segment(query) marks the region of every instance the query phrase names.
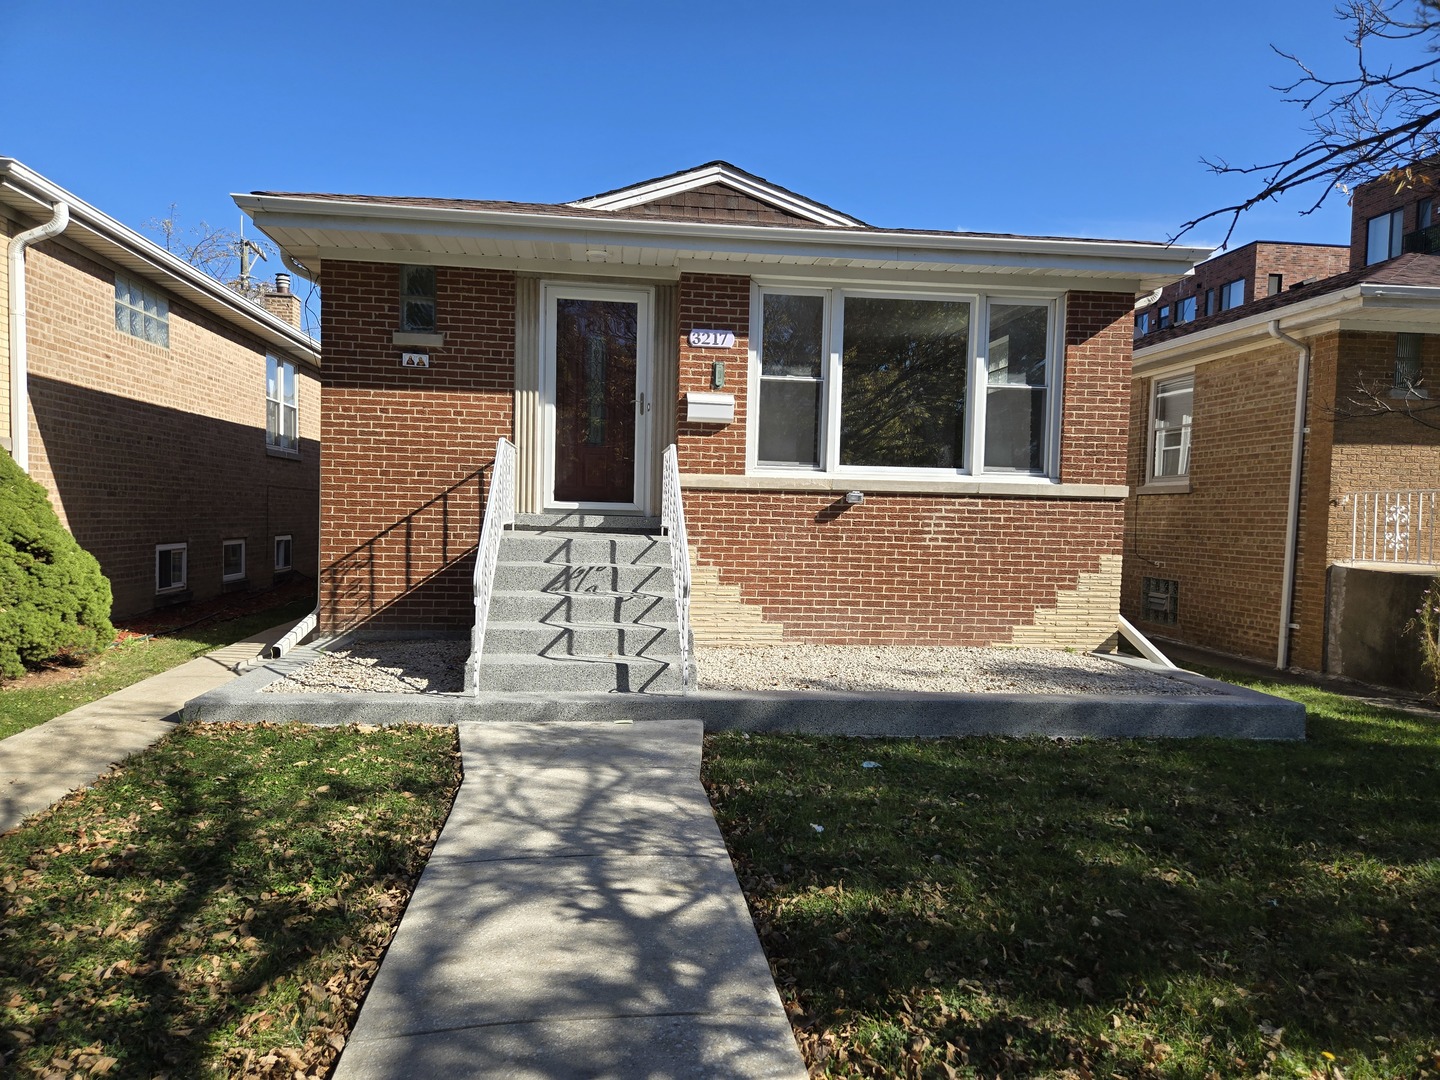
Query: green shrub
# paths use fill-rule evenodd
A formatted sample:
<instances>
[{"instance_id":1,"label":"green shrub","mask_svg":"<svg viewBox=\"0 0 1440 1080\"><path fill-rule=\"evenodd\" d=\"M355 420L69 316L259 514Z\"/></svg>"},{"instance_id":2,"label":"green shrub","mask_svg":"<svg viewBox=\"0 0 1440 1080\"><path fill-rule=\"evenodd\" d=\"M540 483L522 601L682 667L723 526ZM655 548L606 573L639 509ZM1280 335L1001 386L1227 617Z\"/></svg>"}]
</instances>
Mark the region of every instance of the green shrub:
<instances>
[{"instance_id":1,"label":"green shrub","mask_svg":"<svg viewBox=\"0 0 1440 1080\"><path fill-rule=\"evenodd\" d=\"M44 489L23 472L8 453L0 452L0 677L18 678L25 667L61 655L82 655L96 652L113 640L114 629L109 619L112 597L110 586L96 561L60 523Z\"/></svg>"}]
</instances>

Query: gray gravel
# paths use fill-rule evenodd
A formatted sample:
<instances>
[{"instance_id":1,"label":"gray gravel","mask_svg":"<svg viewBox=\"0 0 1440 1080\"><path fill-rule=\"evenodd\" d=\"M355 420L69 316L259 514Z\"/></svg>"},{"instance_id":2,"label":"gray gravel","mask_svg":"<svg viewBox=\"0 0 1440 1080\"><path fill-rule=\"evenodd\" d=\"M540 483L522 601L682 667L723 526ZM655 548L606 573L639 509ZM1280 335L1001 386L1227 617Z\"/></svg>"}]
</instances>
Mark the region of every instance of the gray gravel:
<instances>
[{"instance_id":1,"label":"gray gravel","mask_svg":"<svg viewBox=\"0 0 1440 1080\"><path fill-rule=\"evenodd\" d=\"M922 692L1139 695L1158 694L1197 696L1212 693L1190 682L1144 671L1087 654L1032 648L977 648L901 646L855 647L796 643L738 648L704 648L697 650L700 688L710 690L884 690ZM264 688L269 693L460 693L469 643L462 640L360 642L322 655L318 660Z\"/></svg>"},{"instance_id":2,"label":"gray gravel","mask_svg":"<svg viewBox=\"0 0 1440 1080\"><path fill-rule=\"evenodd\" d=\"M1149 672L1092 655L1036 648L1000 648L901 646L859 647L795 643L791 644L697 650L700 686L705 689L760 690L910 691L919 692L1140 695L1156 694L1203 695L1213 693L1187 681Z\"/></svg>"},{"instance_id":3,"label":"gray gravel","mask_svg":"<svg viewBox=\"0 0 1440 1080\"><path fill-rule=\"evenodd\" d=\"M456 693L463 690L464 668L469 654L469 642L462 640L394 640L359 643L324 654L314 662L264 687L261 692L294 693Z\"/></svg>"}]
</instances>

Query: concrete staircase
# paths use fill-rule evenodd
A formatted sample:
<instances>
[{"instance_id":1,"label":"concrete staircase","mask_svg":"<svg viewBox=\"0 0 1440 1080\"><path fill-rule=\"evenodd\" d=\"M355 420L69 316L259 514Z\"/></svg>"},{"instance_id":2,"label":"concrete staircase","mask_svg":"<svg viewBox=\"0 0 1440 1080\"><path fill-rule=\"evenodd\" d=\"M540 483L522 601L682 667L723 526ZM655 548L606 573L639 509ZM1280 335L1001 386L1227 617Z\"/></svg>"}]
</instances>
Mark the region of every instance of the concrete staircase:
<instances>
[{"instance_id":1,"label":"concrete staircase","mask_svg":"<svg viewBox=\"0 0 1440 1080\"><path fill-rule=\"evenodd\" d=\"M479 692L581 692L681 693L684 689L668 538L648 519L619 519L630 531L621 531L611 519L566 521L587 527L574 529L520 524L502 540L479 670Z\"/></svg>"}]
</instances>

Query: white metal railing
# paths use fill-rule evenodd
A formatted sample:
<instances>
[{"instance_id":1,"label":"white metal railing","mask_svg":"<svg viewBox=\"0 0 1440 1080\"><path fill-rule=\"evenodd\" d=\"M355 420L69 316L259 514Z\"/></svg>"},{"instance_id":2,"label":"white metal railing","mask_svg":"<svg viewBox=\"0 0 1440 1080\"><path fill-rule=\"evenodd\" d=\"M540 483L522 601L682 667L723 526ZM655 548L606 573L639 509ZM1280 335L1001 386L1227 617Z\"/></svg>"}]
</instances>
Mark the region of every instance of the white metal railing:
<instances>
[{"instance_id":1,"label":"white metal railing","mask_svg":"<svg viewBox=\"0 0 1440 1080\"><path fill-rule=\"evenodd\" d=\"M1351 562L1389 562L1405 564L1434 564L1440 556L1440 546L1437 542L1436 514L1440 504L1440 489L1360 492L1345 496L1352 508L1352 533Z\"/></svg>"},{"instance_id":2,"label":"white metal railing","mask_svg":"<svg viewBox=\"0 0 1440 1080\"><path fill-rule=\"evenodd\" d=\"M466 672L466 690L471 693L478 693L480 664L491 596L496 572L497 560L504 528L515 523L516 446L504 437L497 440L496 454L477 552L473 578L475 616L471 650Z\"/></svg>"},{"instance_id":3,"label":"white metal railing","mask_svg":"<svg viewBox=\"0 0 1440 1080\"><path fill-rule=\"evenodd\" d=\"M677 624L683 685L688 689L693 684L689 611L691 584L688 541L681 494L676 445L672 443L664 450L662 484L662 529L669 535L671 564L675 584Z\"/></svg>"}]
</instances>

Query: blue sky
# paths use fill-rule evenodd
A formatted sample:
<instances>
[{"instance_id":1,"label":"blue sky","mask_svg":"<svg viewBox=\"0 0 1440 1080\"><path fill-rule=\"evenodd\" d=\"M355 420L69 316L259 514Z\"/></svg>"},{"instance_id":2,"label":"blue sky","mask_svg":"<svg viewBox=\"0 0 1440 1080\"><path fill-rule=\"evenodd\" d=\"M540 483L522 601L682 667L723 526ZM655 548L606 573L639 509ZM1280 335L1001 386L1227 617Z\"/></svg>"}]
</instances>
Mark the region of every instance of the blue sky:
<instances>
[{"instance_id":1,"label":"blue sky","mask_svg":"<svg viewBox=\"0 0 1440 1080\"><path fill-rule=\"evenodd\" d=\"M238 224L230 191L289 190L565 201L720 158L877 225L1164 240L1186 219L1231 200L1240 189L1199 165L1202 154L1247 162L1284 154L1301 140L1301 113L1268 88L1291 74L1272 42L1327 70L1346 70L1351 58L1329 4L1309 0L1210 0L1201 6L1146 3L875 3L730 0L725 5L615 0L603 3L373 2L248 4L9 0L0 51L0 149L132 227L178 203L183 223ZM1300 198L1256 210L1243 218L1231 246L1255 239L1347 242L1348 208L1339 196L1321 213L1302 218ZM1186 241L1218 243L1224 228L1211 224Z\"/></svg>"}]
</instances>

